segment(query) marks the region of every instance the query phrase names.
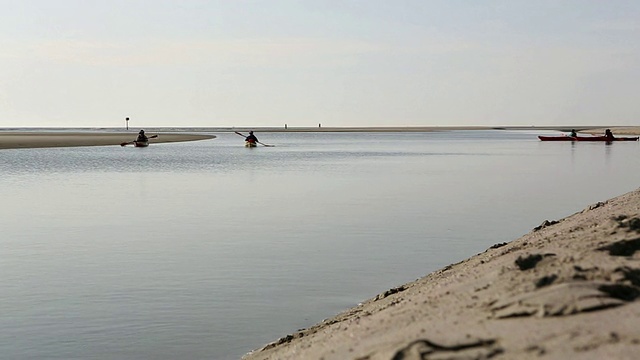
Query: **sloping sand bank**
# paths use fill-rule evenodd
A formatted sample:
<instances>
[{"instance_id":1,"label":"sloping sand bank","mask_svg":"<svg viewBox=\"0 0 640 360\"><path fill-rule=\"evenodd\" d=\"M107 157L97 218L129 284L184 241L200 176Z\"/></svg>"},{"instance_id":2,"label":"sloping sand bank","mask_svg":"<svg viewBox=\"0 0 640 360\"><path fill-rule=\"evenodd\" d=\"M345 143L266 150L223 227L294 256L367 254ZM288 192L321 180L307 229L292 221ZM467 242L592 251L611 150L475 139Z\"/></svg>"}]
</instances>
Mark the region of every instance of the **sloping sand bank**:
<instances>
[{"instance_id":1,"label":"sloping sand bank","mask_svg":"<svg viewBox=\"0 0 640 360\"><path fill-rule=\"evenodd\" d=\"M498 244L478 255L430 274L419 280L389 290L353 308L308 329L297 331L245 356L246 360L269 359L508 359L638 359L640 353L640 189L616 198L597 204L559 221L547 221L521 238L506 244Z\"/></svg>"},{"instance_id":2,"label":"sloping sand bank","mask_svg":"<svg viewBox=\"0 0 640 360\"><path fill-rule=\"evenodd\" d=\"M119 145L122 143L135 140L137 133L78 133L56 132L2 132L0 135L0 149L19 148L69 147L80 146L98 146ZM180 134L162 133L156 138L150 139L150 144L159 143L179 142L212 139L216 137L212 135L198 134ZM149 132L148 136L157 135Z\"/></svg>"}]
</instances>

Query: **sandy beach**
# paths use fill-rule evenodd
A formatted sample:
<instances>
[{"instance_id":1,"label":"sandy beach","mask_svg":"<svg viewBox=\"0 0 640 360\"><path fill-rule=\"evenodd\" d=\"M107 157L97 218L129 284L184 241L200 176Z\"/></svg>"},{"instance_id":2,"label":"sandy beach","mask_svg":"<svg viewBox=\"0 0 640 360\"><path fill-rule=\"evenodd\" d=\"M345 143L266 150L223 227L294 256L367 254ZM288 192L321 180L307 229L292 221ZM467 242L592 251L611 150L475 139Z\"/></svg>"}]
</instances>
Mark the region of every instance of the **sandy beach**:
<instances>
[{"instance_id":1,"label":"sandy beach","mask_svg":"<svg viewBox=\"0 0 640 360\"><path fill-rule=\"evenodd\" d=\"M311 327L293 332L245 356L244 360L281 359L413 359L636 359L640 350L640 264L640 189L618 197L593 204L581 211L562 219L548 219L520 238L509 243L496 244L485 251L459 263L453 264L415 281L388 290L336 316Z\"/></svg>"},{"instance_id":2,"label":"sandy beach","mask_svg":"<svg viewBox=\"0 0 640 360\"><path fill-rule=\"evenodd\" d=\"M129 132L113 133L68 132L10 132L0 132L0 149L21 148L71 147L80 146L101 146L118 145L135 140L137 134ZM216 136L200 134L148 133L149 136L156 135L159 136L150 140L150 144L192 141L212 139Z\"/></svg>"}]
</instances>

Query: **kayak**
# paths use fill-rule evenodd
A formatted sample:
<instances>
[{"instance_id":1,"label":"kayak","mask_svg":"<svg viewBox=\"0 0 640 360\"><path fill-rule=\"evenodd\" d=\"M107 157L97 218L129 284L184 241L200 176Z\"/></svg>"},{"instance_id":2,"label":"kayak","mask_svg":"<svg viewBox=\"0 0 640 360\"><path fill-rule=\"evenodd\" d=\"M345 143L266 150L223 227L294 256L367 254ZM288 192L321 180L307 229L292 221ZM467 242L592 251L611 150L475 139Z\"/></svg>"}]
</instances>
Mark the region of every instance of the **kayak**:
<instances>
[{"instance_id":1,"label":"kayak","mask_svg":"<svg viewBox=\"0 0 640 360\"><path fill-rule=\"evenodd\" d=\"M149 146L149 142L148 139L158 138L158 135L153 135L149 137L148 137L146 141L140 141L136 140L129 142L124 142L120 144L122 147L133 144L135 148L136 147L147 147Z\"/></svg>"},{"instance_id":2,"label":"kayak","mask_svg":"<svg viewBox=\"0 0 640 360\"><path fill-rule=\"evenodd\" d=\"M251 142L247 142L249 141L245 142L245 147L251 147L249 148L257 147L257 143Z\"/></svg>"},{"instance_id":3,"label":"kayak","mask_svg":"<svg viewBox=\"0 0 640 360\"><path fill-rule=\"evenodd\" d=\"M639 137L615 137L611 139L604 136L575 136L577 137L566 136L537 136L542 141L602 141L606 142L615 141L638 141Z\"/></svg>"}]
</instances>

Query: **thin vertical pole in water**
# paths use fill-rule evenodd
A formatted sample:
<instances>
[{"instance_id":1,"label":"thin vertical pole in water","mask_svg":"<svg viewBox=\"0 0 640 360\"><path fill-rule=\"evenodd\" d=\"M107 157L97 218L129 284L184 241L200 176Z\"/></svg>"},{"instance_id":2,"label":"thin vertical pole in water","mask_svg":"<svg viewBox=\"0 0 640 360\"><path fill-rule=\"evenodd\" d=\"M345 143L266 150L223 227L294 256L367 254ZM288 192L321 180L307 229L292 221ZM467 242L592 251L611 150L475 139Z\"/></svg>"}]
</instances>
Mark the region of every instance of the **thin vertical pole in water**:
<instances>
[{"instance_id":1,"label":"thin vertical pole in water","mask_svg":"<svg viewBox=\"0 0 640 360\"><path fill-rule=\"evenodd\" d=\"M129 119L127 116L126 121L126 130L130 129L129 128L128 125Z\"/></svg>"}]
</instances>

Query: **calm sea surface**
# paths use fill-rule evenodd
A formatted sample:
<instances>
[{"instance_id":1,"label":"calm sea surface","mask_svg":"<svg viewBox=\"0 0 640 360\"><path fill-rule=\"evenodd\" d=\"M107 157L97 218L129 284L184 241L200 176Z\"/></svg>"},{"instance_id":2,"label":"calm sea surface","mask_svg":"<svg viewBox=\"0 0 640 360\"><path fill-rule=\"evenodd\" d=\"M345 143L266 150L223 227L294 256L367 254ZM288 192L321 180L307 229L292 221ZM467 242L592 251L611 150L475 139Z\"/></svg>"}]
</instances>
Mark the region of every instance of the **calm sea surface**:
<instances>
[{"instance_id":1,"label":"calm sea surface","mask_svg":"<svg viewBox=\"0 0 640 360\"><path fill-rule=\"evenodd\" d=\"M514 240L542 222L567 216L597 202L636 189L640 184L640 143L542 143L535 136L545 132L460 131L435 133L258 133L260 141L277 147L247 149L236 134L216 133L217 139L189 143L153 144L148 148L96 147L0 150L0 354L7 359L236 359L272 340L318 322L379 293L481 252L496 243Z\"/></svg>"}]
</instances>

